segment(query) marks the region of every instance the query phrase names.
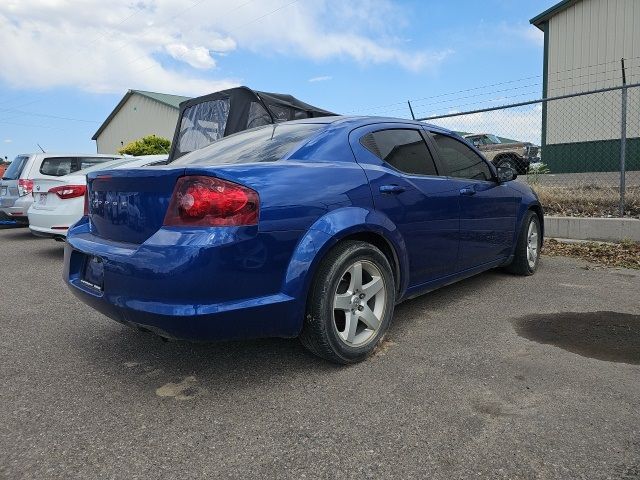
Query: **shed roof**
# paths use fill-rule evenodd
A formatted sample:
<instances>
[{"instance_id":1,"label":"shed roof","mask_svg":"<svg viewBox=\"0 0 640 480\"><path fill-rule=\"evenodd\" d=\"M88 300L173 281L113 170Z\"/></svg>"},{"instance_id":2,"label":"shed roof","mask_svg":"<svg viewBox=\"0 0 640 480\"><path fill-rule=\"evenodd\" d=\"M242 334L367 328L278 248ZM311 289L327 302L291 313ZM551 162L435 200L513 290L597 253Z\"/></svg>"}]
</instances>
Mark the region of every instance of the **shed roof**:
<instances>
[{"instance_id":1,"label":"shed roof","mask_svg":"<svg viewBox=\"0 0 640 480\"><path fill-rule=\"evenodd\" d=\"M549 20L550 18L576 3L582 0L563 0L531 19L530 23L541 29L542 24Z\"/></svg>"},{"instance_id":2,"label":"shed roof","mask_svg":"<svg viewBox=\"0 0 640 480\"><path fill-rule=\"evenodd\" d=\"M96 140L97 138L107 126L114 117L132 95L137 94L141 95L178 110L180 103L190 99L191 97L182 96L139 90L130 89L116 106L99 128L93 136L91 140Z\"/></svg>"}]
</instances>

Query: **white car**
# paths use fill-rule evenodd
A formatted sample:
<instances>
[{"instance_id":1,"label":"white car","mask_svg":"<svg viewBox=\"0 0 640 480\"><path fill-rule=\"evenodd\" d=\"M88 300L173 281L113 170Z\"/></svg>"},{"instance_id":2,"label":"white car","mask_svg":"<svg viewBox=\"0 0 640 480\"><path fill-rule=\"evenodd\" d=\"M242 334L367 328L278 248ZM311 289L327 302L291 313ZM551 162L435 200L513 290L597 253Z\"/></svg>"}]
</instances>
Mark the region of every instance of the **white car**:
<instances>
[{"instance_id":1,"label":"white car","mask_svg":"<svg viewBox=\"0 0 640 480\"><path fill-rule=\"evenodd\" d=\"M33 153L29 154L18 155L3 174L0 183L0 220L15 221L26 225L27 219L27 212L33 200L32 193L35 179L52 179L79 171L97 164L124 158L120 155L88 154L67 154Z\"/></svg>"},{"instance_id":2,"label":"white car","mask_svg":"<svg viewBox=\"0 0 640 480\"><path fill-rule=\"evenodd\" d=\"M85 210L86 173L107 168L135 168L163 164L167 159L167 155L148 155L140 157L127 157L93 166L55 179L41 179L35 180L33 188L33 202L28 211L29 228L33 234L37 236L61 239L66 236L69 227L81 219Z\"/></svg>"}]
</instances>

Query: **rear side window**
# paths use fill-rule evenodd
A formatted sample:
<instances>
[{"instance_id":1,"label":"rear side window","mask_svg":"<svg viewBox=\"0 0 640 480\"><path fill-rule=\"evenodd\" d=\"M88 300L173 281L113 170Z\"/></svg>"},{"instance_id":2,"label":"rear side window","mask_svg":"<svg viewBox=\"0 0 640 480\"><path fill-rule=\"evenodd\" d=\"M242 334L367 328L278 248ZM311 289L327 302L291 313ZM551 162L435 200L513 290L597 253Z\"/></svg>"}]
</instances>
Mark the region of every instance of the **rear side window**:
<instances>
[{"instance_id":1,"label":"rear side window","mask_svg":"<svg viewBox=\"0 0 640 480\"><path fill-rule=\"evenodd\" d=\"M45 158L42 163L39 170L41 174L51 176L63 176L109 161L113 160L112 158L102 157L52 157L50 158Z\"/></svg>"},{"instance_id":2,"label":"rear side window","mask_svg":"<svg viewBox=\"0 0 640 480\"><path fill-rule=\"evenodd\" d=\"M3 174L2 178L6 180L15 180L19 178L29 158L29 156L17 156L11 163Z\"/></svg>"},{"instance_id":3,"label":"rear side window","mask_svg":"<svg viewBox=\"0 0 640 480\"><path fill-rule=\"evenodd\" d=\"M441 158L448 168L450 177L465 178L475 180L492 180L493 177L490 169L486 162L464 143L446 135L436 133L432 133L433 138L439 149Z\"/></svg>"},{"instance_id":4,"label":"rear side window","mask_svg":"<svg viewBox=\"0 0 640 480\"><path fill-rule=\"evenodd\" d=\"M247 129L249 129L265 125L271 124L272 122L271 117L265 108L260 103L256 102L251 102L248 115L247 125Z\"/></svg>"},{"instance_id":5,"label":"rear side window","mask_svg":"<svg viewBox=\"0 0 640 480\"><path fill-rule=\"evenodd\" d=\"M45 158L42 163L39 170L41 174L51 176L61 176L66 175L72 172L72 164L75 160L71 158L58 157L53 158Z\"/></svg>"},{"instance_id":6,"label":"rear side window","mask_svg":"<svg viewBox=\"0 0 640 480\"><path fill-rule=\"evenodd\" d=\"M172 162L171 165L218 165L257 162L270 162L279 160L289 153L299 144L310 137L317 131L325 126L324 124L286 124L282 125L274 124L240 132L223 138L203 149L195 151Z\"/></svg>"},{"instance_id":7,"label":"rear side window","mask_svg":"<svg viewBox=\"0 0 640 480\"><path fill-rule=\"evenodd\" d=\"M360 141L365 148L382 160L401 172L417 175L437 175L436 167L432 156L428 149L426 144L420 133L416 130L410 129L390 129L370 133L362 137Z\"/></svg>"}]
</instances>

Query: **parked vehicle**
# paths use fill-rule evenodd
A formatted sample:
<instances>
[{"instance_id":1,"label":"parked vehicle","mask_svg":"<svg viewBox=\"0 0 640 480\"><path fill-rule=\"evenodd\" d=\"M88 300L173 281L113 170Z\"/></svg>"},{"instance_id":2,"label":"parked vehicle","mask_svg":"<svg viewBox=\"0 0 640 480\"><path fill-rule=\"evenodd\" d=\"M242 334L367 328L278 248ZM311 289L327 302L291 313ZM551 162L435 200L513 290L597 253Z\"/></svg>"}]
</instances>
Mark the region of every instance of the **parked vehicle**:
<instances>
[{"instance_id":1,"label":"parked vehicle","mask_svg":"<svg viewBox=\"0 0 640 480\"><path fill-rule=\"evenodd\" d=\"M33 201L32 195L34 180L39 179L54 178L78 171L89 166L123 157L119 155L85 154L57 154L35 153L19 155L15 159L4 173L0 182L0 219L7 220L13 220L24 224L28 223L27 212Z\"/></svg>"},{"instance_id":2,"label":"parked vehicle","mask_svg":"<svg viewBox=\"0 0 640 480\"><path fill-rule=\"evenodd\" d=\"M511 168L519 174L526 174L531 164L540 161L539 154L539 147L529 142L519 142L497 137L495 134L468 134L463 136L481 151L487 159L497 166L502 166Z\"/></svg>"},{"instance_id":3,"label":"parked vehicle","mask_svg":"<svg viewBox=\"0 0 640 480\"><path fill-rule=\"evenodd\" d=\"M29 228L34 235L42 237L50 237L56 239L61 239L65 237L69 228L83 217L85 209L86 175L91 172L107 168L135 168L165 164L168 157L167 155L148 155L139 157L127 157L98 164L71 174L62 176L55 179L40 179L34 181L33 202L28 211Z\"/></svg>"},{"instance_id":4,"label":"parked vehicle","mask_svg":"<svg viewBox=\"0 0 640 480\"><path fill-rule=\"evenodd\" d=\"M205 340L278 336L299 338L313 353L337 363L357 362L369 355L387 331L396 303L492 268L505 267L516 274L531 275L536 271L543 234L543 210L534 192L525 183L509 181L516 177L512 169L492 167L480 153L451 131L407 120L354 117L328 117L264 126L229 136L164 166L151 169L101 171L88 173L89 213L69 231L65 252L64 276L72 292L84 302L117 321L147 329L165 337Z\"/></svg>"}]
</instances>

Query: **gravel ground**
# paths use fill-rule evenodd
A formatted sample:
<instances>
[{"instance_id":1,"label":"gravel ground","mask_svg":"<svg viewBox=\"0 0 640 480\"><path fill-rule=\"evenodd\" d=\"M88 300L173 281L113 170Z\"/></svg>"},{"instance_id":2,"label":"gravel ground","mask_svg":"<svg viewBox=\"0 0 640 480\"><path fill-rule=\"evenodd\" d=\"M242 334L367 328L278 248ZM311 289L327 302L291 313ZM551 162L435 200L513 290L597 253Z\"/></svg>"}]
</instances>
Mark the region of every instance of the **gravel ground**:
<instances>
[{"instance_id":1,"label":"gravel ground","mask_svg":"<svg viewBox=\"0 0 640 480\"><path fill-rule=\"evenodd\" d=\"M388 338L374 357L361 364L345 368L331 365L308 355L296 340L275 339L205 345L176 342L165 343L152 335L128 329L92 311L74 298L61 281L62 245L36 238L23 229L0 230L0 479L346 478L590 478L640 478L640 360L637 347L628 344L614 355L602 348L617 350L617 341L599 342L610 333L625 343L624 327L637 339L640 328L640 271L585 267L585 261L545 256L537 275L523 279L494 270L398 306ZM557 330L563 337L556 342L552 333Z\"/></svg>"}]
</instances>

